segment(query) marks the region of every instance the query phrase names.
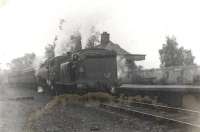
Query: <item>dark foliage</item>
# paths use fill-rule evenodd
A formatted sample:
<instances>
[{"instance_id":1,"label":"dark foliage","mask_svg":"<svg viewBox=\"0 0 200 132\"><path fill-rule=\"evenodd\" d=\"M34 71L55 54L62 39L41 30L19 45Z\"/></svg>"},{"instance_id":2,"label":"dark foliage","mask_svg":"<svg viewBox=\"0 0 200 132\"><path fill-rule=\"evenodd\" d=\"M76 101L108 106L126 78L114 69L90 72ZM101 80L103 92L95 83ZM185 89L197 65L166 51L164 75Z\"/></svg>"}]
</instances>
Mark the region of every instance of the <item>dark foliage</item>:
<instances>
[{"instance_id":1,"label":"dark foliage","mask_svg":"<svg viewBox=\"0 0 200 132\"><path fill-rule=\"evenodd\" d=\"M178 48L178 44L175 37L167 37L166 44L163 44L162 50L161 48L159 51L161 63L161 67L178 66L190 65L194 65L194 58L195 58L192 54L191 50L184 49L183 47Z\"/></svg>"},{"instance_id":2,"label":"dark foliage","mask_svg":"<svg viewBox=\"0 0 200 132\"><path fill-rule=\"evenodd\" d=\"M19 70L30 67L33 65L34 61L36 56L35 53L27 53L25 54L24 55L24 56L13 59L10 64L10 68L13 70Z\"/></svg>"}]
</instances>

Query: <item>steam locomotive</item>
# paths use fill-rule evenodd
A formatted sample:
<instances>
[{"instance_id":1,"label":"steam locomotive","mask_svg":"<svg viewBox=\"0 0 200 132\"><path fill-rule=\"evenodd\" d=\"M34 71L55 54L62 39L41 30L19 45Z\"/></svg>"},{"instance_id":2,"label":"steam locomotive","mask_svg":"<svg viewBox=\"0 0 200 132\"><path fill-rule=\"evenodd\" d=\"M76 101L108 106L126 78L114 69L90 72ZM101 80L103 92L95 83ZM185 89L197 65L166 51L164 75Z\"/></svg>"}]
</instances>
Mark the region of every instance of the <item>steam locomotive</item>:
<instances>
[{"instance_id":1,"label":"steam locomotive","mask_svg":"<svg viewBox=\"0 0 200 132\"><path fill-rule=\"evenodd\" d=\"M94 91L112 91L117 85L117 71L116 52L104 49L93 48L91 49L85 49L77 51L72 53L68 52L66 55L60 56L55 57L45 61L38 70L31 68L25 69L21 71L17 71L12 73L8 76L8 81L10 85L27 86L38 87L43 88L43 90L58 92L68 91L73 92L79 90L83 92Z\"/></svg>"}]
</instances>

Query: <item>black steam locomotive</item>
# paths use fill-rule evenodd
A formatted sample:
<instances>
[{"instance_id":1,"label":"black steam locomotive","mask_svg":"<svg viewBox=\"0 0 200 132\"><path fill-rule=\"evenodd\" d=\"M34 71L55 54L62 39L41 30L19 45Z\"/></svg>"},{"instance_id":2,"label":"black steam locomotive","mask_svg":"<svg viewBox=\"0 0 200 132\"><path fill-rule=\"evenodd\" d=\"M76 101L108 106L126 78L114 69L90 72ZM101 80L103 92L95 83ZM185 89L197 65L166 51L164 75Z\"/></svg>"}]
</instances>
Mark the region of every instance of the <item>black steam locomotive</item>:
<instances>
[{"instance_id":1,"label":"black steam locomotive","mask_svg":"<svg viewBox=\"0 0 200 132\"><path fill-rule=\"evenodd\" d=\"M8 76L8 80L11 85L30 86L39 87L48 90L57 92L60 91L74 91L78 90L86 92L91 91L112 91L117 85L117 71L116 52L104 49L94 48L92 49L86 49L80 50L76 52L70 53L65 54L67 55L59 56L55 57L44 62L37 71L32 68L29 68L22 71L17 71L12 73Z\"/></svg>"}]
</instances>

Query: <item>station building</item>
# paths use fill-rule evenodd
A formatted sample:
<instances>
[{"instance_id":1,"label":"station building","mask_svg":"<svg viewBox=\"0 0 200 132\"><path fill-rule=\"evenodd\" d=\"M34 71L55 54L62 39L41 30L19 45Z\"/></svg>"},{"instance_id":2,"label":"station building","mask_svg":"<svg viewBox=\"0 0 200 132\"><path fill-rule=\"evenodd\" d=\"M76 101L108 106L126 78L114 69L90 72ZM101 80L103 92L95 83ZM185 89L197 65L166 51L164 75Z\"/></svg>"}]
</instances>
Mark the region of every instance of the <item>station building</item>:
<instances>
[{"instance_id":1,"label":"station building","mask_svg":"<svg viewBox=\"0 0 200 132\"><path fill-rule=\"evenodd\" d=\"M119 46L119 44L117 44L111 41L110 38L110 34L106 32L103 32L101 35L101 40L99 45L95 46L95 48L101 48L115 51L117 53L118 77L123 83L129 83L134 82L134 72L137 68L135 61L138 61L145 60L145 55L143 54L132 54L127 51Z\"/></svg>"}]
</instances>

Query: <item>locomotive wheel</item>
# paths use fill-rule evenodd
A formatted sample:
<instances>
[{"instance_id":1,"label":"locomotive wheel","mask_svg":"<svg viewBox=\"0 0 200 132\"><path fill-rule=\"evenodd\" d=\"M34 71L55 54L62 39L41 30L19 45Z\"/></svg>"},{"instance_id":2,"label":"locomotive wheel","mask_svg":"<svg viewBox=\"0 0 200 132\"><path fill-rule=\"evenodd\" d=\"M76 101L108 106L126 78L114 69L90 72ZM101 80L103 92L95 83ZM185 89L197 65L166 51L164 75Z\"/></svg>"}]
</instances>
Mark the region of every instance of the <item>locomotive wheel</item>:
<instances>
[{"instance_id":1,"label":"locomotive wheel","mask_svg":"<svg viewBox=\"0 0 200 132\"><path fill-rule=\"evenodd\" d=\"M112 94L115 94L116 93L116 89L113 85L110 90L111 95Z\"/></svg>"},{"instance_id":2,"label":"locomotive wheel","mask_svg":"<svg viewBox=\"0 0 200 132\"><path fill-rule=\"evenodd\" d=\"M51 91L52 90L54 89L54 86L52 82L53 81L47 80L47 84Z\"/></svg>"},{"instance_id":3,"label":"locomotive wheel","mask_svg":"<svg viewBox=\"0 0 200 132\"><path fill-rule=\"evenodd\" d=\"M47 78L46 83L49 87L51 83L50 84L50 80L49 81Z\"/></svg>"},{"instance_id":4,"label":"locomotive wheel","mask_svg":"<svg viewBox=\"0 0 200 132\"><path fill-rule=\"evenodd\" d=\"M43 93L44 92L44 88L42 86L38 86L37 89L38 94L39 93Z\"/></svg>"},{"instance_id":5,"label":"locomotive wheel","mask_svg":"<svg viewBox=\"0 0 200 132\"><path fill-rule=\"evenodd\" d=\"M52 90L54 90L54 87L51 83L50 88Z\"/></svg>"},{"instance_id":6,"label":"locomotive wheel","mask_svg":"<svg viewBox=\"0 0 200 132\"><path fill-rule=\"evenodd\" d=\"M56 96L57 95L57 91L56 90L53 82L49 80L47 80L47 82L48 88L51 94L51 95Z\"/></svg>"},{"instance_id":7,"label":"locomotive wheel","mask_svg":"<svg viewBox=\"0 0 200 132\"><path fill-rule=\"evenodd\" d=\"M50 87L51 94L54 96L57 96L58 94L56 89L54 85L51 84Z\"/></svg>"}]
</instances>

